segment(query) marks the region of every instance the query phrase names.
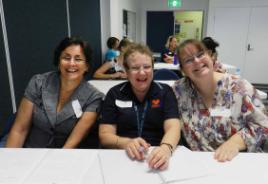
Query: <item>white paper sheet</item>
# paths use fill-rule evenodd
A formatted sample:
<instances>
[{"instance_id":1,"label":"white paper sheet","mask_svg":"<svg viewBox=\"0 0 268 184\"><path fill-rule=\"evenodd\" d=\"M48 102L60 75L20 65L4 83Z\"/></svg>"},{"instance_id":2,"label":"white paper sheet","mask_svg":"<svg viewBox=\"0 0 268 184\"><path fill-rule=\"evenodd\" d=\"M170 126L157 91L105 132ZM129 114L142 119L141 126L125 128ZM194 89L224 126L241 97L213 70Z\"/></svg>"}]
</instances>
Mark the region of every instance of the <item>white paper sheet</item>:
<instances>
[{"instance_id":1,"label":"white paper sheet","mask_svg":"<svg viewBox=\"0 0 268 184\"><path fill-rule=\"evenodd\" d=\"M193 158L191 154L192 152L187 149L183 147L178 147L174 154L170 160L168 169L164 171L155 170L151 170L146 162L133 161L128 157L124 151L120 151L110 150L100 152L99 155L100 156L103 173L105 180L105 184L130 184L145 183L151 184L172 183L199 178L200 177L205 177L212 173L209 170L204 168L205 166L201 163L199 163L198 159Z\"/></svg>"},{"instance_id":2,"label":"white paper sheet","mask_svg":"<svg viewBox=\"0 0 268 184\"><path fill-rule=\"evenodd\" d=\"M192 180L209 176L213 173L209 168L207 168L205 164L197 158L195 156L193 152L186 148L181 146L179 146L173 154L173 155L170 159L169 166L167 170L163 171L159 171L159 172L168 184L169 183L175 183L183 181Z\"/></svg>"},{"instance_id":3,"label":"white paper sheet","mask_svg":"<svg viewBox=\"0 0 268 184\"><path fill-rule=\"evenodd\" d=\"M121 150L104 150L99 153L99 157L101 164L105 182L103 183L108 184L154 184L161 183L160 179L156 173L150 172L150 170L148 167L146 162L141 162L132 160L126 155L125 151Z\"/></svg>"},{"instance_id":4,"label":"white paper sheet","mask_svg":"<svg viewBox=\"0 0 268 184\"><path fill-rule=\"evenodd\" d=\"M0 149L0 165L1 163L0 172L0 183L3 184L20 184L25 178L27 176L34 170L46 154L48 150L36 149Z\"/></svg>"},{"instance_id":5,"label":"white paper sheet","mask_svg":"<svg viewBox=\"0 0 268 184\"><path fill-rule=\"evenodd\" d=\"M58 149L60 150L50 149L40 163L35 169L22 183L25 184L80 184L84 181L83 178L84 176L92 166L93 161L97 159L97 155L98 151L96 150L86 150L68 149L70 150L64 149Z\"/></svg>"}]
</instances>

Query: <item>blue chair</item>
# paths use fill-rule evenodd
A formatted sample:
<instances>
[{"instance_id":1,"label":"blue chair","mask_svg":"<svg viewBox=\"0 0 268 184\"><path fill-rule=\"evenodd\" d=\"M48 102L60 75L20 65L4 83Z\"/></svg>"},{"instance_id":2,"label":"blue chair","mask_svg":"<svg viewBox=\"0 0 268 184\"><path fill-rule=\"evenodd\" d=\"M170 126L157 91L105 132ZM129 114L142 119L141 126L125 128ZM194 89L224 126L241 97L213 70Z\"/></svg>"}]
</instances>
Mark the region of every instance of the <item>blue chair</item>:
<instances>
[{"instance_id":1,"label":"blue chair","mask_svg":"<svg viewBox=\"0 0 268 184\"><path fill-rule=\"evenodd\" d=\"M0 135L0 147L4 147L4 146L6 142L7 136L14 122L16 115L16 113L12 114L8 117L8 118L4 126L3 131Z\"/></svg>"},{"instance_id":2,"label":"blue chair","mask_svg":"<svg viewBox=\"0 0 268 184\"><path fill-rule=\"evenodd\" d=\"M178 74L171 70L167 69L158 69L160 70L156 70L154 73L154 80L177 80L181 78L178 75Z\"/></svg>"}]
</instances>

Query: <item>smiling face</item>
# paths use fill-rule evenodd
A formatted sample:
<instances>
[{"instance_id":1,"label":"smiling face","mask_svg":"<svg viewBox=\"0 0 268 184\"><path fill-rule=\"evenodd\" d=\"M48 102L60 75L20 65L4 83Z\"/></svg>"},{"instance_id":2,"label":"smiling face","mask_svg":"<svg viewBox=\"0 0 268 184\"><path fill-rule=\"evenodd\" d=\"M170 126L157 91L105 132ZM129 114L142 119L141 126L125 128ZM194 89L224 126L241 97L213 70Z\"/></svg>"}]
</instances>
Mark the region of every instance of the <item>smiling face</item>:
<instances>
[{"instance_id":1,"label":"smiling face","mask_svg":"<svg viewBox=\"0 0 268 184\"><path fill-rule=\"evenodd\" d=\"M133 53L129 55L127 61L128 65L127 74L128 79L130 82L134 93L137 94L143 94L145 95L148 91L150 87L151 83L153 79L153 71L152 58L146 54L145 54L138 52L133 52Z\"/></svg>"},{"instance_id":2,"label":"smiling face","mask_svg":"<svg viewBox=\"0 0 268 184\"><path fill-rule=\"evenodd\" d=\"M59 71L60 69L61 77L63 80L81 81L84 75L84 73L88 71L88 65L87 65L85 56L82 49L80 45L70 45L70 46L63 50L60 56Z\"/></svg>"},{"instance_id":3,"label":"smiling face","mask_svg":"<svg viewBox=\"0 0 268 184\"><path fill-rule=\"evenodd\" d=\"M177 47L177 40L174 36L170 41L169 45L169 49L173 51L175 51Z\"/></svg>"},{"instance_id":4,"label":"smiling face","mask_svg":"<svg viewBox=\"0 0 268 184\"><path fill-rule=\"evenodd\" d=\"M193 81L197 81L201 79L203 80L203 78L213 73L213 62L211 58L206 52L205 50L200 49L195 45L191 43L189 43L184 46L184 47L180 49L180 57L181 67L186 76L187 76Z\"/></svg>"}]
</instances>

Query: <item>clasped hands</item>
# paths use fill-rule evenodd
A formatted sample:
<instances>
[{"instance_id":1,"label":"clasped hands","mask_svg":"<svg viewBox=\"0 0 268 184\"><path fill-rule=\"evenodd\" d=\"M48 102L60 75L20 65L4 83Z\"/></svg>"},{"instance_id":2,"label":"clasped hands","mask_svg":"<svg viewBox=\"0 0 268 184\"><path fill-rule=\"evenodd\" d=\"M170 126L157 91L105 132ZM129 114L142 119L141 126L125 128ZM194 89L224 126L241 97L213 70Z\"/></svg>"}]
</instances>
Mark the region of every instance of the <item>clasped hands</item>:
<instances>
[{"instance_id":1,"label":"clasped hands","mask_svg":"<svg viewBox=\"0 0 268 184\"><path fill-rule=\"evenodd\" d=\"M145 140L140 137L136 138L134 138L127 142L127 143L124 147L128 155L131 159L135 159L141 161L146 160L150 168L155 169L165 170L168 166L169 158L171 157L171 153L169 148L168 146L163 144L163 145L155 147L147 156L148 150L151 145L145 141Z\"/></svg>"}]
</instances>

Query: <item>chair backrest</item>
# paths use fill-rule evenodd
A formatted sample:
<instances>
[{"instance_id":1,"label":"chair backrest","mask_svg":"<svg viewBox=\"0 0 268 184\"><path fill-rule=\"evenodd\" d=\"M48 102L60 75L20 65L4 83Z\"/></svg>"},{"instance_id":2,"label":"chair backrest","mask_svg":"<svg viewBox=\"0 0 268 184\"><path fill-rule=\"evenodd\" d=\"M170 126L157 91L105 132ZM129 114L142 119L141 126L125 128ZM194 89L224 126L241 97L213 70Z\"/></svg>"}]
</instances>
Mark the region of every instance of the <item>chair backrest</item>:
<instances>
[{"instance_id":1,"label":"chair backrest","mask_svg":"<svg viewBox=\"0 0 268 184\"><path fill-rule=\"evenodd\" d=\"M12 114L8 117L8 118L4 125L2 133L0 136L0 139L6 135L7 134L8 134L14 122L16 115L16 113Z\"/></svg>"},{"instance_id":2,"label":"chair backrest","mask_svg":"<svg viewBox=\"0 0 268 184\"><path fill-rule=\"evenodd\" d=\"M173 71L168 69L158 69L160 70L156 70L154 73L154 80L177 80L181 78Z\"/></svg>"}]
</instances>

